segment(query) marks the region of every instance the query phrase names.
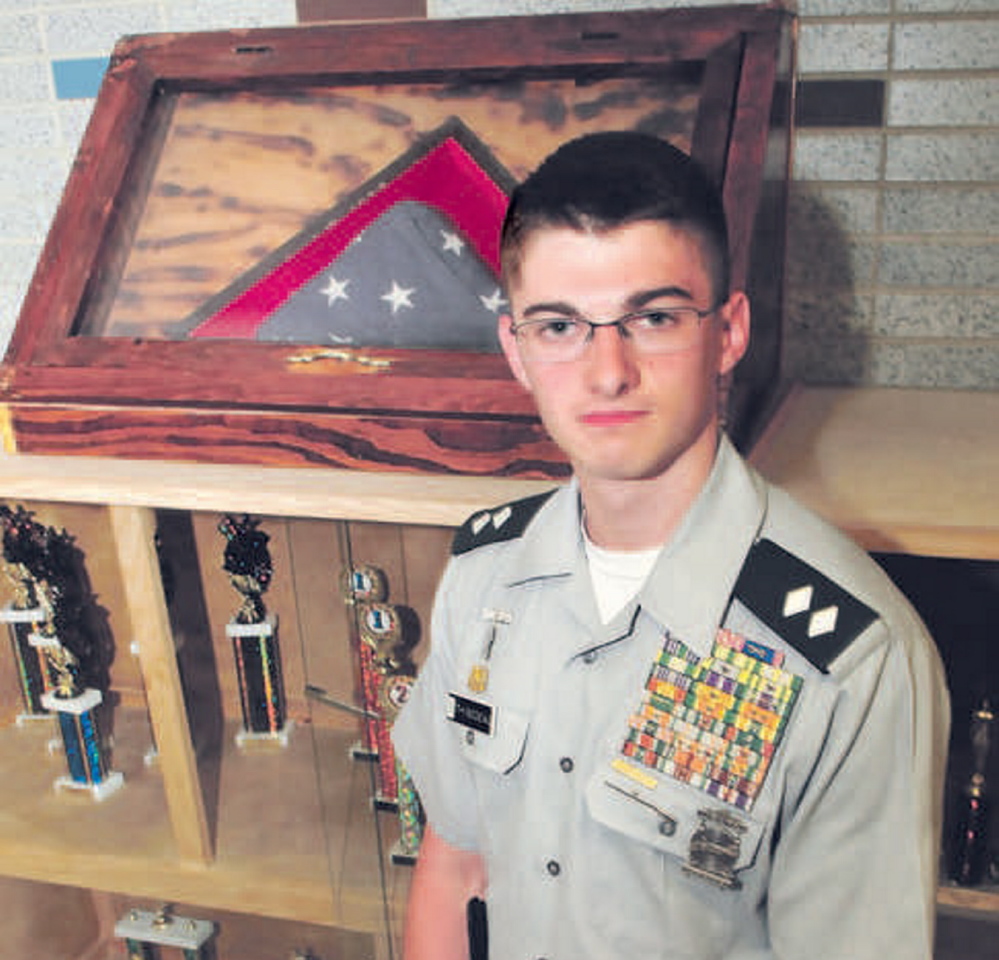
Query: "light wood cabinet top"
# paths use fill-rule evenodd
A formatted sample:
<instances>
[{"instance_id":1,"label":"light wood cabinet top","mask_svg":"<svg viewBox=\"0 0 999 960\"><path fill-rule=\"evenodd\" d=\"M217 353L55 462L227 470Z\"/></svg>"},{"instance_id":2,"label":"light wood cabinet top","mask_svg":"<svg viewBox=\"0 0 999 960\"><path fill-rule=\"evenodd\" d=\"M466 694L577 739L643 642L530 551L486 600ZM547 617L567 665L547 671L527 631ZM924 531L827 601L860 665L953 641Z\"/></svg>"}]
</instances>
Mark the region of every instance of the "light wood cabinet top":
<instances>
[{"instance_id":1,"label":"light wood cabinet top","mask_svg":"<svg viewBox=\"0 0 999 960\"><path fill-rule=\"evenodd\" d=\"M999 559L999 392L915 389L798 387L787 396L749 457L762 473L854 537L868 550L931 556Z\"/></svg>"}]
</instances>

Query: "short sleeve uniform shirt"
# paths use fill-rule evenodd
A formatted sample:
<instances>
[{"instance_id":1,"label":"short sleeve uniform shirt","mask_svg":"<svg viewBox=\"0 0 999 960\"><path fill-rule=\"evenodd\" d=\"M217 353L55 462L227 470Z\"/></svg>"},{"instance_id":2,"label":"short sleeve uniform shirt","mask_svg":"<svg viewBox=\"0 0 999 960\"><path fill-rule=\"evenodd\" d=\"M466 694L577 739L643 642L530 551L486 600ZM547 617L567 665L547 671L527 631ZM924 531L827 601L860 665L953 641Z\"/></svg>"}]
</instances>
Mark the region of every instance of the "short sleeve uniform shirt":
<instances>
[{"instance_id":1,"label":"short sleeve uniform shirt","mask_svg":"<svg viewBox=\"0 0 999 960\"><path fill-rule=\"evenodd\" d=\"M930 958L940 785L947 733L947 696L933 642L908 604L864 552L753 472L723 438L712 476L635 599L606 625L598 617L581 538L577 489L571 484L539 503L509 505L471 518L439 588L431 633L431 653L392 734L436 832L450 844L480 852L487 864L490 960L577 960L636 957L693 960L869 960Z\"/></svg>"}]
</instances>

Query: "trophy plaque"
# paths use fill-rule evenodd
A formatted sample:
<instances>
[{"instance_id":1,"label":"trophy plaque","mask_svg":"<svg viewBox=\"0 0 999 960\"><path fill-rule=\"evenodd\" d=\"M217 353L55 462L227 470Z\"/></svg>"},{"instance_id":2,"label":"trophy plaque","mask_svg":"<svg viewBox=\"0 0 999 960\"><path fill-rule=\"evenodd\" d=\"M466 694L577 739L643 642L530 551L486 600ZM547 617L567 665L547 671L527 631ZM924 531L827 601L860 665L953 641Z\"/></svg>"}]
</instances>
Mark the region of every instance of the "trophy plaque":
<instances>
[{"instance_id":1,"label":"trophy plaque","mask_svg":"<svg viewBox=\"0 0 999 960\"><path fill-rule=\"evenodd\" d=\"M226 626L226 634L232 641L240 692L243 726L236 736L237 745L242 747L254 742L274 742L285 746L292 725L287 716L276 616L267 612L262 596L270 584L273 572L270 554L267 547L269 536L259 529L259 521L245 515L240 518L225 514L217 529L226 537L223 568L229 574L231 584L243 597L242 604Z\"/></svg>"},{"instance_id":2,"label":"trophy plaque","mask_svg":"<svg viewBox=\"0 0 999 960\"><path fill-rule=\"evenodd\" d=\"M187 960L212 960L214 953L215 925L208 921L175 916L168 906L156 911L132 909L116 923L114 930L115 936L125 940L128 960L165 960L172 954Z\"/></svg>"}]
</instances>

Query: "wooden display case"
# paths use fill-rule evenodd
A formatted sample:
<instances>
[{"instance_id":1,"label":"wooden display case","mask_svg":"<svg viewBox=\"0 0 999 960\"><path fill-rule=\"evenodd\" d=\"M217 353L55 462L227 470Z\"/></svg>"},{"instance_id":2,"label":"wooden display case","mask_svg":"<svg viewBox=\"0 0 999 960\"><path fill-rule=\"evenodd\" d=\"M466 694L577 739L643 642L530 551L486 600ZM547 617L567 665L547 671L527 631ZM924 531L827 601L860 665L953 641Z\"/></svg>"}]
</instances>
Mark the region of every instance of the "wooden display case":
<instances>
[{"instance_id":1,"label":"wooden display case","mask_svg":"<svg viewBox=\"0 0 999 960\"><path fill-rule=\"evenodd\" d=\"M447 210L464 225L487 270L495 270L495 234L507 190L560 142L587 131L638 127L671 139L703 161L722 189L730 222L734 282L751 288L755 339L732 390L732 428L741 443L754 431L777 380L794 18L776 5L439 21L333 24L297 28L128 37L116 47L0 375L8 445L22 452L532 477L562 476L567 467L492 344L474 343L401 345L389 334L359 346L355 330L317 316L340 296L332 286L309 307L308 325L261 340L276 308L311 288L328 256L348 256L347 245L396 194ZM419 187L405 177L443 143L462 160ZM355 322L382 330L373 310Z\"/></svg>"}]
</instances>

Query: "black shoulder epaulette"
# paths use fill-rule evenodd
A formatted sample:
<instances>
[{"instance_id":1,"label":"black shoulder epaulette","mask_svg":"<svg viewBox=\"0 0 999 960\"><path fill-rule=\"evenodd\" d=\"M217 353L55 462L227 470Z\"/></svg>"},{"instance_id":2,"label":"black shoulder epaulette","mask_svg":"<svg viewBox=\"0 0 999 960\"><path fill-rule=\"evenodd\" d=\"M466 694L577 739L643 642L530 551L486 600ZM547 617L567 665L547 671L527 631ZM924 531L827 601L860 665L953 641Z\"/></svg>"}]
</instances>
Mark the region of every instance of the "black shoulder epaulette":
<instances>
[{"instance_id":1,"label":"black shoulder epaulette","mask_svg":"<svg viewBox=\"0 0 999 960\"><path fill-rule=\"evenodd\" d=\"M839 654L877 618L875 611L817 570L771 541L763 539L754 544L747 556L735 588L735 597L771 629L824 673Z\"/></svg>"},{"instance_id":2,"label":"black shoulder epaulette","mask_svg":"<svg viewBox=\"0 0 999 960\"><path fill-rule=\"evenodd\" d=\"M457 531L452 543L452 555L460 555L483 545L515 539L522 535L528 524L540 508L555 491L549 491L506 504L493 509L479 512L470 517Z\"/></svg>"}]
</instances>

